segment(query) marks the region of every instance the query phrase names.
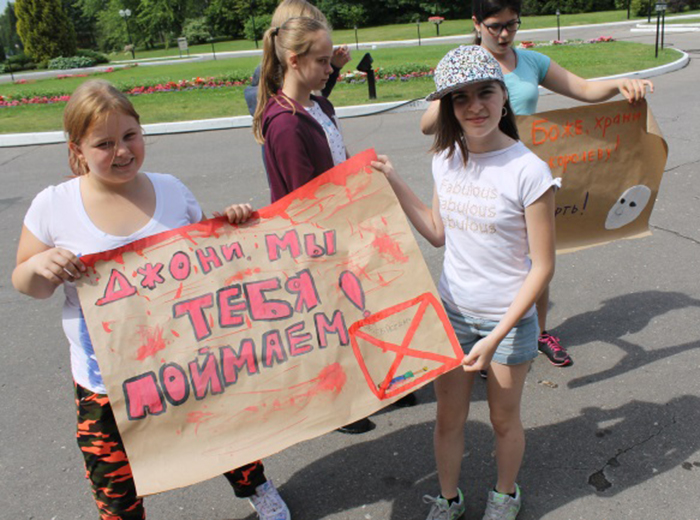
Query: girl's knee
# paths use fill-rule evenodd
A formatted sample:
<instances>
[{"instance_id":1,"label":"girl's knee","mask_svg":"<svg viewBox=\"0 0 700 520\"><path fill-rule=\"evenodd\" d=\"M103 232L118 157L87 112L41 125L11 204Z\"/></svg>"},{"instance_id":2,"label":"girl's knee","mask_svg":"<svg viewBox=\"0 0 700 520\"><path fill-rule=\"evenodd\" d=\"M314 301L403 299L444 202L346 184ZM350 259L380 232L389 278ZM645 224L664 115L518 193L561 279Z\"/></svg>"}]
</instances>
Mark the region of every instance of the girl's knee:
<instances>
[{"instance_id":1,"label":"girl's knee","mask_svg":"<svg viewBox=\"0 0 700 520\"><path fill-rule=\"evenodd\" d=\"M436 436L448 436L463 433L467 417L467 414L450 413L449 411L445 413L438 413L435 428L435 432Z\"/></svg>"},{"instance_id":2,"label":"girl's knee","mask_svg":"<svg viewBox=\"0 0 700 520\"><path fill-rule=\"evenodd\" d=\"M519 408L514 410L492 412L490 415L490 420L493 428L496 435L506 435L514 431L523 431Z\"/></svg>"}]
</instances>

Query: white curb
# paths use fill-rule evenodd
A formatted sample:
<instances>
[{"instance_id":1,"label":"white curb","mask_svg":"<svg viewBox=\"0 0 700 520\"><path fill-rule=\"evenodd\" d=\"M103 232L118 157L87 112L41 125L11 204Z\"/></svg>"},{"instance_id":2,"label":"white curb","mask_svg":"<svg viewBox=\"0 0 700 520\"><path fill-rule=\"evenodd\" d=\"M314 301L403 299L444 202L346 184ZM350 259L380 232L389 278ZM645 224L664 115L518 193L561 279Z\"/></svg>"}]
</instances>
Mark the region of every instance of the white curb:
<instances>
[{"instance_id":1,"label":"white curb","mask_svg":"<svg viewBox=\"0 0 700 520\"><path fill-rule=\"evenodd\" d=\"M667 33L695 32L700 31L700 24L675 24L671 25L664 25L664 32ZM630 29L630 32L642 32L653 33L657 31L656 24L651 25L644 23L646 24L639 24L635 27Z\"/></svg>"},{"instance_id":2,"label":"white curb","mask_svg":"<svg viewBox=\"0 0 700 520\"><path fill-rule=\"evenodd\" d=\"M252 116L239 116L222 118L164 123L148 124L143 126L146 135L158 135L250 127L252 123ZM423 110L427 108L428 102L421 99L394 102L340 107L336 111L339 118L346 118L359 117L378 114L391 111L396 112ZM66 141L63 131L10 134L0 134L0 148L62 143ZM650 78L675 71L684 68L690 61L689 55L685 52L678 49L672 49L682 54L681 58L671 63L656 67L639 71L592 79L596 81L626 77L635 78ZM553 93L540 86L540 95L546 95Z\"/></svg>"}]
</instances>

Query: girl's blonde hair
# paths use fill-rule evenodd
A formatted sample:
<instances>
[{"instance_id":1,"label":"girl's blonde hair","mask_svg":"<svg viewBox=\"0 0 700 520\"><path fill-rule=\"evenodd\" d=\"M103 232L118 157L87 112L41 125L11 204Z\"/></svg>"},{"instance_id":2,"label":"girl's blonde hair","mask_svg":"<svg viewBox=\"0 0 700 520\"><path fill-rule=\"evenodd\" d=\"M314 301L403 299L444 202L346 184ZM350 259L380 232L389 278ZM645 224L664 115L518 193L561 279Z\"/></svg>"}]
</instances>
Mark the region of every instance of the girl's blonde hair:
<instances>
[{"instance_id":1,"label":"girl's blonde hair","mask_svg":"<svg viewBox=\"0 0 700 520\"><path fill-rule=\"evenodd\" d=\"M74 91L64 110L63 121L64 130L68 143L78 146L93 125L97 122L101 122L116 112L133 117L140 125L140 117L127 97L106 80L94 79L83 83ZM71 146L69 146L69 165L75 176L80 176L88 173L87 165L80 159Z\"/></svg>"},{"instance_id":2,"label":"girl's blonde hair","mask_svg":"<svg viewBox=\"0 0 700 520\"><path fill-rule=\"evenodd\" d=\"M262 132L262 116L269 99L274 96L282 86L287 67L287 58L291 53L301 57L308 53L315 40L315 35L321 31L329 32L330 30L324 22L316 19L305 17L296 17L287 20L280 26L274 26L267 30L263 39L263 54L257 104L253 119L253 131L256 141L261 144L265 142ZM286 100L290 108L294 109L291 100Z\"/></svg>"},{"instance_id":3,"label":"girl's blonde hair","mask_svg":"<svg viewBox=\"0 0 700 520\"><path fill-rule=\"evenodd\" d=\"M288 20L292 18L303 17L312 18L330 26L326 18L320 10L306 0L282 0L274 12L271 22L271 27L280 27Z\"/></svg>"}]
</instances>

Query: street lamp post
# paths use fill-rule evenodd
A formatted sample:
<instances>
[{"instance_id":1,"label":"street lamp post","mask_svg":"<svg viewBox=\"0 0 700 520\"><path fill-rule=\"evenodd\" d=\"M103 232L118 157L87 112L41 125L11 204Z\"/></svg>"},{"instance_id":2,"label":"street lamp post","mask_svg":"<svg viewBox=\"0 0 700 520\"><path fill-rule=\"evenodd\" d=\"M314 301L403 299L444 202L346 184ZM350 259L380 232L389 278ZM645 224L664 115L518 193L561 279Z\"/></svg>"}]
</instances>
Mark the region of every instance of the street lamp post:
<instances>
[{"instance_id":1,"label":"street lamp post","mask_svg":"<svg viewBox=\"0 0 700 520\"><path fill-rule=\"evenodd\" d=\"M12 62L8 58L7 62L7 66L11 75L11 80L13 84L14 82L14 76L12 68ZM19 44L16 43L15 46L16 52L15 50L15 55L19 53Z\"/></svg>"},{"instance_id":2,"label":"street lamp post","mask_svg":"<svg viewBox=\"0 0 700 520\"><path fill-rule=\"evenodd\" d=\"M356 23L354 26L354 31L356 43L356 50L359 50L358 30L358 27Z\"/></svg>"},{"instance_id":3,"label":"street lamp post","mask_svg":"<svg viewBox=\"0 0 700 520\"><path fill-rule=\"evenodd\" d=\"M123 9L119 11L119 15L124 19L126 27L129 40L129 44L131 49L132 57L135 61L135 51L133 42L131 36L128 21L132 13L130 9Z\"/></svg>"},{"instance_id":4,"label":"street lamp post","mask_svg":"<svg viewBox=\"0 0 700 520\"><path fill-rule=\"evenodd\" d=\"M664 48L665 23L665 14L667 6L667 3L663 3L662 17L661 24L661 50L665 49Z\"/></svg>"},{"instance_id":5,"label":"street lamp post","mask_svg":"<svg viewBox=\"0 0 700 520\"><path fill-rule=\"evenodd\" d=\"M561 14L559 9L556 10L557 24L557 40L560 41L561 41L560 30L560 14Z\"/></svg>"},{"instance_id":6,"label":"street lamp post","mask_svg":"<svg viewBox=\"0 0 700 520\"><path fill-rule=\"evenodd\" d=\"M214 42L214 38L210 36L209 41L210 42L212 49L213 58L215 61L217 60L215 51Z\"/></svg>"},{"instance_id":7,"label":"street lamp post","mask_svg":"<svg viewBox=\"0 0 700 520\"><path fill-rule=\"evenodd\" d=\"M656 38L655 45L655 57L658 58L659 44L659 37L661 22L662 14L665 22L665 12L667 4L663 1L658 1L655 5L655 9L657 14ZM661 47L663 50L663 34L661 34Z\"/></svg>"},{"instance_id":8,"label":"street lamp post","mask_svg":"<svg viewBox=\"0 0 700 520\"><path fill-rule=\"evenodd\" d=\"M419 46L421 46L421 42L420 25L420 21L417 21L416 24L417 27L418 41Z\"/></svg>"},{"instance_id":9,"label":"street lamp post","mask_svg":"<svg viewBox=\"0 0 700 520\"><path fill-rule=\"evenodd\" d=\"M255 44L256 49L258 49L259 48L257 36L257 32L255 24L254 7L255 9L255 0L250 0L251 17L252 21L252 26Z\"/></svg>"}]
</instances>

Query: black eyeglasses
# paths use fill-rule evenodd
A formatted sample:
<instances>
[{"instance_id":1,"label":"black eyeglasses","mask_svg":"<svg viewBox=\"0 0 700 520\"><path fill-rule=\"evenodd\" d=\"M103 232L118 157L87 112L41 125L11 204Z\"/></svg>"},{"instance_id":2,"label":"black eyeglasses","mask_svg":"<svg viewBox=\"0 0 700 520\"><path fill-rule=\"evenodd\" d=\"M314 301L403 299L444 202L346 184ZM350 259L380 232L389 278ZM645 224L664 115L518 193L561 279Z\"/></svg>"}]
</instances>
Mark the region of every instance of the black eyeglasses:
<instances>
[{"instance_id":1,"label":"black eyeglasses","mask_svg":"<svg viewBox=\"0 0 700 520\"><path fill-rule=\"evenodd\" d=\"M491 24L484 24L484 25L492 36L497 37L501 34L504 28L508 33L513 33L517 31L521 25L521 20L517 19L508 22L504 24L497 24L499 23Z\"/></svg>"}]
</instances>

